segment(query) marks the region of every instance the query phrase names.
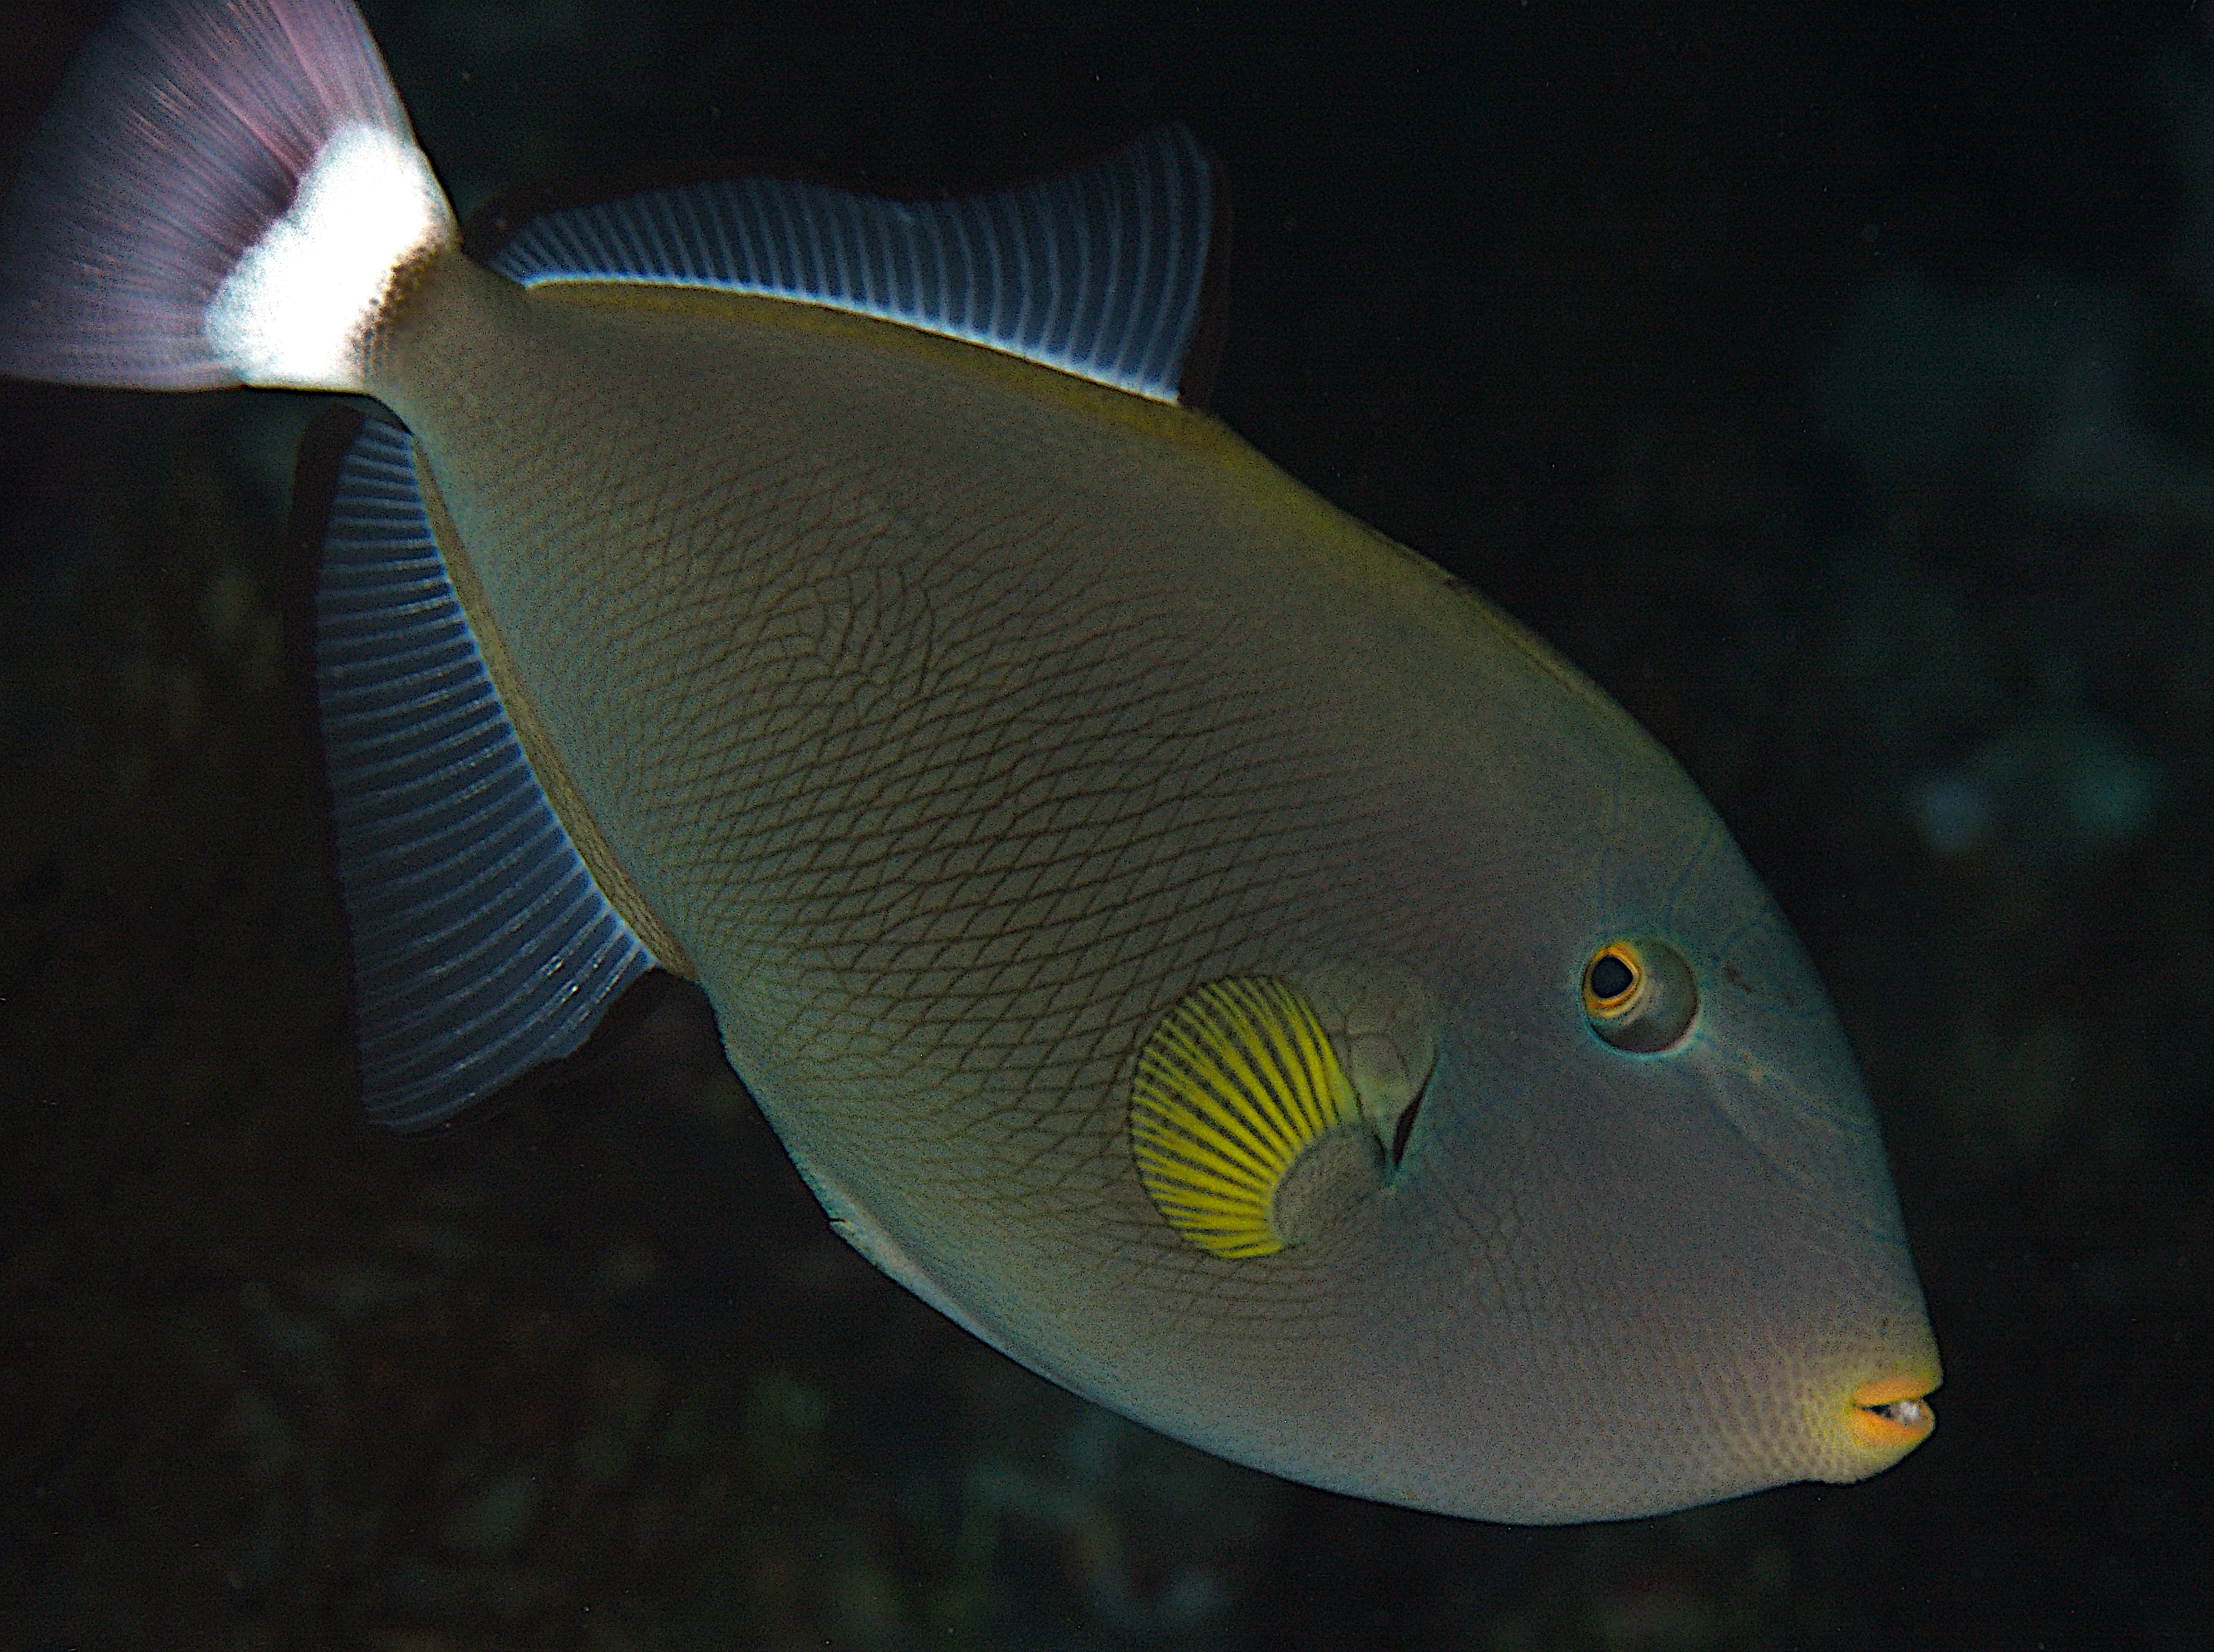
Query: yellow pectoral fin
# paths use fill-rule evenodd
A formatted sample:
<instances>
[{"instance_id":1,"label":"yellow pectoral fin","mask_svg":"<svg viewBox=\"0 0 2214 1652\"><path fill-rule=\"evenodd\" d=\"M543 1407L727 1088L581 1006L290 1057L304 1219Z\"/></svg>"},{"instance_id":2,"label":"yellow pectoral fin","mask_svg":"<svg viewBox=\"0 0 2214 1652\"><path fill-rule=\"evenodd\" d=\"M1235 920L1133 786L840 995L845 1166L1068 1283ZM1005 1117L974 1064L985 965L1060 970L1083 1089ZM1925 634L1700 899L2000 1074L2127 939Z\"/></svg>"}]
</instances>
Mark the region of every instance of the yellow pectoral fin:
<instances>
[{"instance_id":1,"label":"yellow pectoral fin","mask_svg":"<svg viewBox=\"0 0 2214 1652\"><path fill-rule=\"evenodd\" d=\"M1288 983L1270 976L1218 981L1198 988L1169 1010L1140 1050L1129 1114L1132 1149L1141 1183L1163 1216L1187 1239L1212 1254L1231 1258L1257 1257L1281 1251L1300 1239L1278 1198L1295 1166L1324 1139L1361 1121L1359 1104L1332 1043L1305 997Z\"/></svg>"}]
</instances>

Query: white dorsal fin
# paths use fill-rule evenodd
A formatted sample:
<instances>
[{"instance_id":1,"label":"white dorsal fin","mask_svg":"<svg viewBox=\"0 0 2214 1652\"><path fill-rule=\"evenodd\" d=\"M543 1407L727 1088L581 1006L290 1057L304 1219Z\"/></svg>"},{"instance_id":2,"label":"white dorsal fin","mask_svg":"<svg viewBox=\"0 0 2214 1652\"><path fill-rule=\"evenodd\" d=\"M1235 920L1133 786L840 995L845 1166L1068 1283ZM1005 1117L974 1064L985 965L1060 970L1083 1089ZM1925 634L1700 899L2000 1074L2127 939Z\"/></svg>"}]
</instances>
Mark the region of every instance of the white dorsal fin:
<instances>
[{"instance_id":1,"label":"white dorsal fin","mask_svg":"<svg viewBox=\"0 0 2214 1652\"><path fill-rule=\"evenodd\" d=\"M1204 150L1181 124L1162 127L1096 167L1023 187L960 199L906 202L781 180L750 179L682 186L550 212L527 223L491 260L495 267L529 286L556 281L615 280L721 288L831 306L978 343L1158 400L1177 401L1200 322L1209 257L1214 248L1214 170Z\"/></svg>"}]
</instances>

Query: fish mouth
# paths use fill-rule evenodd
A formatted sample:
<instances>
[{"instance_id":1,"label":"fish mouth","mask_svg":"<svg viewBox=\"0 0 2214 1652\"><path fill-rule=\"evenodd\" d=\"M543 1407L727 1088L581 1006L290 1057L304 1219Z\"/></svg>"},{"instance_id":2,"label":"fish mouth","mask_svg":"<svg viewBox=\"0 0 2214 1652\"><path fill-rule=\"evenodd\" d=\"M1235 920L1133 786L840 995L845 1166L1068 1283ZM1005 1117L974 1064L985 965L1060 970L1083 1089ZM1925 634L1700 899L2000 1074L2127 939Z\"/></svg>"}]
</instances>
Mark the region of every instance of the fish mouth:
<instances>
[{"instance_id":1,"label":"fish mouth","mask_svg":"<svg viewBox=\"0 0 2214 1652\"><path fill-rule=\"evenodd\" d=\"M1925 1374L1897 1374L1864 1382L1850 1396L1850 1427L1856 1440L1869 1449L1895 1457L1918 1445L1930 1435L1936 1425L1936 1414L1927 1398L1938 1385Z\"/></svg>"}]
</instances>

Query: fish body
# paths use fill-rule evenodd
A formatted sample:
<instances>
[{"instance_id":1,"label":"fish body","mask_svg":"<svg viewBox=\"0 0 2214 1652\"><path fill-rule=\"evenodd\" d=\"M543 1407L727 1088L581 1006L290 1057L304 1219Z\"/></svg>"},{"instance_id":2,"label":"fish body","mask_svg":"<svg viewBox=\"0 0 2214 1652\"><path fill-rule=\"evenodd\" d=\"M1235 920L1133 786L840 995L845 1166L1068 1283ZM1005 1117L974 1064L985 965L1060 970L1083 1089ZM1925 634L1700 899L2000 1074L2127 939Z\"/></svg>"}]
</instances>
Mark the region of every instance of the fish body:
<instances>
[{"instance_id":1,"label":"fish body","mask_svg":"<svg viewBox=\"0 0 2214 1652\"><path fill-rule=\"evenodd\" d=\"M1552 1521L1653 1513L1799 1478L1857 1479L1920 1442L1938 1365L1872 1116L1819 981L1720 823L1667 755L1602 694L1481 598L1311 494L1205 413L1017 352L840 306L648 278L519 283L463 257L396 107L375 105L374 49L339 0L257 0L301 47L238 71L264 89L340 59L364 93L288 149L297 192L263 216L319 248L315 192L399 203L358 299L335 325L292 320L299 259L267 223L197 288L199 340L131 345L147 309L108 304L102 382L169 382L193 372L368 391L405 425L393 452L539 790L634 945L706 989L729 1055L840 1229L873 1261L1012 1358L1141 1420L1237 1459L1336 1490L1486 1519ZM0 335L0 366L85 377L76 338L20 190L10 236L18 330ZM417 1123L471 1099L464 1039ZM162 5L135 39L202 38L205 13ZM156 53L173 84L199 58ZM458 1040L455 1015L407 1022Z\"/></svg>"}]
</instances>

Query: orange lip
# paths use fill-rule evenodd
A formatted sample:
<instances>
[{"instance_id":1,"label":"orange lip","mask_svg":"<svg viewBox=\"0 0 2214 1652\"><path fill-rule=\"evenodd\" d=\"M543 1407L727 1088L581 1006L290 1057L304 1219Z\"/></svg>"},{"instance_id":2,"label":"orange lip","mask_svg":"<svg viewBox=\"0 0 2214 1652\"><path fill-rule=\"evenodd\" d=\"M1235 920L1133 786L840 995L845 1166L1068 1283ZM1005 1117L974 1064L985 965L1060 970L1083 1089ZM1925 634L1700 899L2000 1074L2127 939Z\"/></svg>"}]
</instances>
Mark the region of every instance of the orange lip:
<instances>
[{"instance_id":1,"label":"orange lip","mask_svg":"<svg viewBox=\"0 0 2214 1652\"><path fill-rule=\"evenodd\" d=\"M1880 1450L1898 1451L1917 1445L1931 1433L1936 1424L1935 1412L1925 1398L1934 1386L1926 1377L1903 1374L1875 1380L1859 1386L1851 1396L1853 1431L1863 1444Z\"/></svg>"}]
</instances>

